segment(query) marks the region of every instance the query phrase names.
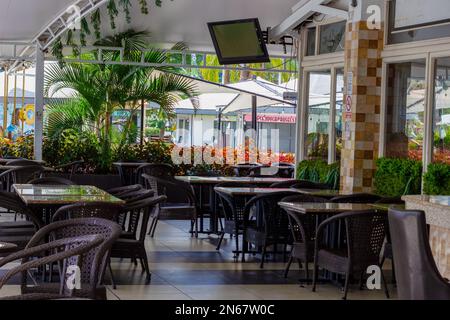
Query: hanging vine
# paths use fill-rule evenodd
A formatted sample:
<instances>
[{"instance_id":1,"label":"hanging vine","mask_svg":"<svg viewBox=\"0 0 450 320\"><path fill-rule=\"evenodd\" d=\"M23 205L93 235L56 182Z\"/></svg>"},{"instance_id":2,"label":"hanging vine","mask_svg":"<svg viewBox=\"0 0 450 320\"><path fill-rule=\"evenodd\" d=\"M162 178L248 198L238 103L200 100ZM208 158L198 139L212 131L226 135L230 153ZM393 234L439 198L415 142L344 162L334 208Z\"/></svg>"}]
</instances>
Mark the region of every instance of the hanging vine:
<instances>
[{"instance_id":1,"label":"hanging vine","mask_svg":"<svg viewBox=\"0 0 450 320\"><path fill-rule=\"evenodd\" d=\"M148 9L148 5L146 0L139 0L140 7L141 9L141 13L147 15L148 15L149 11Z\"/></svg>"},{"instance_id":2,"label":"hanging vine","mask_svg":"<svg viewBox=\"0 0 450 320\"><path fill-rule=\"evenodd\" d=\"M119 4L122 8L123 12L124 12L127 23L130 24L131 22L131 16L130 9L132 6L132 5L130 0L120 0Z\"/></svg>"},{"instance_id":3,"label":"hanging vine","mask_svg":"<svg viewBox=\"0 0 450 320\"><path fill-rule=\"evenodd\" d=\"M63 50L63 44L60 36L54 43L53 43L51 51L51 54L57 59L60 66L61 67L63 67L63 57L64 59Z\"/></svg>"},{"instance_id":4,"label":"hanging vine","mask_svg":"<svg viewBox=\"0 0 450 320\"><path fill-rule=\"evenodd\" d=\"M84 17L81 21L81 27L79 35L80 37L80 45L84 47L87 45L86 36L91 34L91 32L87 21Z\"/></svg>"},{"instance_id":5,"label":"hanging vine","mask_svg":"<svg viewBox=\"0 0 450 320\"><path fill-rule=\"evenodd\" d=\"M77 45L74 39L74 30L68 30L67 33L66 45L71 47L74 56L79 56L81 52L81 47L87 46L87 36L92 34L87 18L81 18L81 28L79 31L79 39L80 45ZM96 40L100 40L102 38L101 27L102 21L100 7L90 15L90 20ZM106 8L109 16L111 28L112 30L116 30L116 19L119 15L119 11L116 4L116 0L109 0ZM64 46L63 41L60 36L52 45L51 53L59 62L62 67L64 64L63 60L64 56L63 52ZM132 0L119 0L119 5L125 16L126 21L129 25L132 21L131 11L132 5ZM149 8L147 0L138 0L141 13L145 15L149 15ZM162 0L155 0L155 4L158 8L162 6Z\"/></svg>"},{"instance_id":6,"label":"hanging vine","mask_svg":"<svg viewBox=\"0 0 450 320\"><path fill-rule=\"evenodd\" d=\"M114 30L116 29L115 19L118 15L119 13L116 4L115 0L109 0L108 4L107 5L107 9L110 20L111 29Z\"/></svg>"},{"instance_id":7,"label":"hanging vine","mask_svg":"<svg viewBox=\"0 0 450 320\"><path fill-rule=\"evenodd\" d=\"M101 16L100 9L97 9L91 16L91 22L93 26L96 39L99 40L101 39Z\"/></svg>"},{"instance_id":8,"label":"hanging vine","mask_svg":"<svg viewBox=\"0 0 450 320\"><path fill-rule=\"evenodd\" d=\"M73 30L69 29L67 33L66 45L72 47L72 51L74 56L78 57L80 54L80 49L76 43L75 44Z\"/></svg>"}]
</instances>

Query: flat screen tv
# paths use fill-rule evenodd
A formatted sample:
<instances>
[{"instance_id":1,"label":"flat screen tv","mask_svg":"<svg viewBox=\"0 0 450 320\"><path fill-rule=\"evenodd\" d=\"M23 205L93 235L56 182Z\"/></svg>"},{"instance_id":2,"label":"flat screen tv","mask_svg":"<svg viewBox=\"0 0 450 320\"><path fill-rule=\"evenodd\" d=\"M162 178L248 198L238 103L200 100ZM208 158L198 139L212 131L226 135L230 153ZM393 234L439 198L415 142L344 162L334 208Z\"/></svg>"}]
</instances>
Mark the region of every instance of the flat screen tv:
<instances>
[{"instance_id":1,"label":"flat screen tv","mask_svg":"<svg viewBox=\"0 0 450 320\"><path fill-rule=\"evenodd\" d=\"M208 23L214 46L218 57L219 63L223 65L236 64L258 63L271 62L258 19L250 19L227 21Z\"/></svg>"}]
</instances>

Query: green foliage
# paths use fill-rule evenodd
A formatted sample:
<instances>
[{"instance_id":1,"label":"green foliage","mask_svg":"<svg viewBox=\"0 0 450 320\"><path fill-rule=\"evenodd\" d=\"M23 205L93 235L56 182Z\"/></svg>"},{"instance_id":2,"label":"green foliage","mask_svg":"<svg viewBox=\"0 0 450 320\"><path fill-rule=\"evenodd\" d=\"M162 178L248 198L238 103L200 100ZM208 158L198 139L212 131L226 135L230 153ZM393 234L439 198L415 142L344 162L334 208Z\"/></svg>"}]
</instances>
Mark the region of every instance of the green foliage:
<instances>
[{"instance_id":1,"label":"green foliage","mask_svg":"<svg viewBox=\"0 0 450 320\"><path fill-rule=\"evenodd\" d=\"M428 166L427 172L424 176L424 193L430 195L450 195L450 165L441 163L433 163Z\"/></svg>"},{"instance_id":2,"label":"green foliage","mask_svg":"<svg viewBox=\"0 0 450 320\"><path fill-rule=\"evenodd\" d=\"M332 189L339 189L340 175L340 163L328 165L328 163L322 160L306 160L299 163L298 170L297 179L302 180L306 180L314 182L327 184Z\"/></svg>"},{"instance_id":3,"label":"green foliage","mask_svg":"<svg viewBox=\"0 0 450 320\"><path fill-rule=\"evenodd\" d=\"M401 159L381 158L377 160L377 170L375 174L374 183L376 193L381 196L392 197L398 197L403 195L416 194L420 194L421 192L422 163L418 161L406 159Z\"/></svg>"}]
</instances>

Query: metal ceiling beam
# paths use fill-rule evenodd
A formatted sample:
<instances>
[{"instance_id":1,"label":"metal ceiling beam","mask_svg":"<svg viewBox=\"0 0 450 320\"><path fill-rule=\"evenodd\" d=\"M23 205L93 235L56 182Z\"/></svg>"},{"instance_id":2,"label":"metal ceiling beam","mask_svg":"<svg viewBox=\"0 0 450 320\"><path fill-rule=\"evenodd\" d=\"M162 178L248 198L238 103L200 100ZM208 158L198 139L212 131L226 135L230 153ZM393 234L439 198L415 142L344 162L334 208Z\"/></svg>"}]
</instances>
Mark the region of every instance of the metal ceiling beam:
<instances>
[{"instance_id":1,"label":"metal ceiling beam","mask_svg":"<svg viewBox=\"0 0 450 320\"><path fill-rule=\"evenodd\" d=\"M269 41L276 41L284 36L289 34L302 23L316 13L321 13L325 14L339 17L344 19L348 19L348 12L334 8L326 6L326 5L333 1L329 0L301 0L297 5L293 7L293 14L285 19L285 20L278 25L272 28L269 32Z\"/></svg>"}]
</instances>

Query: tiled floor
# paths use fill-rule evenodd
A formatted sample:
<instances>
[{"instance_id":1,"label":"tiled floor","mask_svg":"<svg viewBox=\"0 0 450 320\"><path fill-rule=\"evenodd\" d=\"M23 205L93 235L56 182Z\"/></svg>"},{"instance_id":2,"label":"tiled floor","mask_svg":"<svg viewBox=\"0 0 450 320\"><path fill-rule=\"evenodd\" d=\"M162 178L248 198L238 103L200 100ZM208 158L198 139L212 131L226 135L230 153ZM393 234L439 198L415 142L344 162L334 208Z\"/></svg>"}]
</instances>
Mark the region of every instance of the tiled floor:
<instances>
[{"instance_id":1,"label":"tiled floor","mask_svg":"<svg viewBox=\"0 0 450 320\"><path fill-rule=\"evenodd\" d=\"M249 262L243 263L235 263L232 252L234 243L229 240L225 240L221 251L216 251L217 236L202 236L198 239L191 238L188 232L189 223L178 221L160 222L154 239L147 238L146 243L152 276L152 281L150 285L144 285L145 278L140 266L136 267L128 260L114 259L112 265L117 285L117 290L108 285L108 297L112 300L118 299L125 300L208 300L212 299L229 300L297 300L324 299L340 299L342 294L338 285L328 284L319 285L317 292L313 293L310 285L301 286L298 280L304 276L298 269L297 265L293 266L288 279L283 278L284 264L280 256L277 262L268 262L263 270L259 268L259 256L249 258ZM383 290L373 291L367 290L360 291L357 285L351 287L348 299L385 299ZM0 291L0 296L7 296L17 294L20 290L15 283L4 287ZM391 295L395 297L394 287L390 286Z\"/></svg>"}]
</instances>

